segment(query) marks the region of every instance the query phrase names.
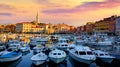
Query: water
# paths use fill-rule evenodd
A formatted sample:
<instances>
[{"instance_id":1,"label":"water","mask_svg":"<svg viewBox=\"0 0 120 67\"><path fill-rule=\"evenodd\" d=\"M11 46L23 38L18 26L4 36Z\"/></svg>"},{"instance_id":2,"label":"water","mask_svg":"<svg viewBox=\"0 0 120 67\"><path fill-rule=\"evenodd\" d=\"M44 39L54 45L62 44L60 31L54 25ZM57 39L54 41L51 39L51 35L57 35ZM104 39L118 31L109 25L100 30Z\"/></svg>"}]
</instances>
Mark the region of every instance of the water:
<instances>
[{"instance_id":1,"label":"water","mask_svg":"<svg viewBox=\"0 0 120 67\"><path fill-rule=\"evenodd\" d=\"M22 58L19 59L13 62L5 63L0 63L0 67L37 67L33 64L32 63L32 62L30 58L33 56L33 51L31 50L30 52L26 53L23 54ZM56 64L50 61L43 64L38 67L89 67L91 66L86 64L78 62L73 59L70 57L68 57L65 61L59 64ZM103 62L99 60L95 61L94 63L98 65L100 67L120 67L120 61L119 61L115 59L111 64L108 64ZM94 66L92 66L91 64L92 67Z\"/></svg>"}]
</instances>

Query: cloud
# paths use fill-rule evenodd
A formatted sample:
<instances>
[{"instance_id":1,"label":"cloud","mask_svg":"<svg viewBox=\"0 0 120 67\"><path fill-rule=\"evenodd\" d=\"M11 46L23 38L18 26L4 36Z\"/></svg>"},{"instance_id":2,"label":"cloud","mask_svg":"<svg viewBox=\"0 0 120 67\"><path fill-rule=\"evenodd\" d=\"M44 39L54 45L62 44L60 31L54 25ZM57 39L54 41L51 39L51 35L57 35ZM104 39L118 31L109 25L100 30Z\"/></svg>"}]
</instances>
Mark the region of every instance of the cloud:
<instances>
[{"instance_id":1,"label":"cloud","mask_svg":"<svg viewBox=\"0 0 120 67\"><path fill-rule=\"evenodd\" d=\"M47 10L43 10L42 12L46 14L50 14L63 13L69 13L82 12L93 11L101 9L109 9L120 6L120 1L118 0L107 0L103 2L84 2L84 4L80 5L70 9L60 9L62 8L58 9L54 9L50 10L51 9Z\"/></svg>"},{"instance_id":2,"label":"cloud","mask_svg":"<svg viewBox=\"0 0 120 67\"><path fill-rule=\"evenodd\" d=\"M12 16L14 14L8 13L0 13L0 16Z\"/></svg>"},{"instance_id":3,"label":"cloud","mask_svg":"<svg viewBox=\"0 0 120 67\"><path fill-rule=\"evenodd\" d=\"M48 0L35 0L37 3L42 4L53 4Z\"/></svg>"},{"instance_id":4,"label":"cloud","mask_svg":"<svg viewBox=\"0 0 120 67\"><path fill-rule=\"evenodd\" d=\"M11 9L16 9L12 6L4 4L0 4L0 9L6 9L10 10Z\"/></svg>"}]
</instances>

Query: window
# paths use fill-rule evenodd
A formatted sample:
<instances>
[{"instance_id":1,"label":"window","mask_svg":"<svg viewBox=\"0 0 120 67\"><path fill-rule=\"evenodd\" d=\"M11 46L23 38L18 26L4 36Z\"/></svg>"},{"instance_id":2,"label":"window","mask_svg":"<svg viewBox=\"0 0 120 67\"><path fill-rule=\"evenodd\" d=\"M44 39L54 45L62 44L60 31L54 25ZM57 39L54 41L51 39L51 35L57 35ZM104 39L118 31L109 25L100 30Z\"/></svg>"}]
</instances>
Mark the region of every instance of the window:
<instances>
[{"instance_id":1,"label":"window","mask_svg":"<svg viewBox=\"0 0 120 67\"><path fill-rule=\"evenodd\" d=\"M89 51L89 52L86 53L89 55L93 55L93 53Z\"/></svg>"},{"instance_id":2,"label":"window","mask_svg":"<svg viewBox=\"0 0 120 67\"><path fill-rule=\"evenodd\" d=\"M75 51L75 54L78 54L78 51Z\"/></svg>"},{"instance_id":3,"label":"window","mask_svg":"<svg viewBox=\"0 0 120 67\"><path fill-rule=\"evenodd\" d=\"M98 56L97 52L95 55Z\"/></svg>"},{"instance_id":4,"label":"window","mask_svg":"<svg viewBox=\"0 0 120 67\"><path fill-rule=\"evenodd\" d=\"M57 55L57 53L53 53L53 55Z\"/></svg>"},{"instance_id":5,"label":"window","mask_svg":"<svg viewBox=\"0 0 120 67\"><path fill-rule=\"evenodd\" d=\"M100 56L103 56L105 54L100 54Z\"/></svg>"},{"instance_id":6,"label":"window","mask_svg":"<svg viewBox=\"0 0 120 67\"><path fill-rule=\"evenodd\" d=\"M65 46L67 46L66 44Z\"/></svg>"},{"instance_id":7,"label":"window","mask_svg":"<svg viewBox=\"0 0 120 67\"><path fill-rule=\"evenodd\" d=\"M110 54L106 54L104 55L108 55Z\"/></svg>"},{"instance_id":8,"label":"window","mask_svg":"<svg viewBox=\"0 0 120 67\"><path fill-rule=\"evenodd\" d=\"M86 55L86 52L79 52L80 55Z\"/></svg>"},{"instance_id":9,"label":"window","mask_svg":"<svg viewBox=\"0 0 120 67\"><path fill-rule=\"evenodd\" d=\"M58 55L61 55L61 53L58 53Z\"/></svg>"}]
</instances>

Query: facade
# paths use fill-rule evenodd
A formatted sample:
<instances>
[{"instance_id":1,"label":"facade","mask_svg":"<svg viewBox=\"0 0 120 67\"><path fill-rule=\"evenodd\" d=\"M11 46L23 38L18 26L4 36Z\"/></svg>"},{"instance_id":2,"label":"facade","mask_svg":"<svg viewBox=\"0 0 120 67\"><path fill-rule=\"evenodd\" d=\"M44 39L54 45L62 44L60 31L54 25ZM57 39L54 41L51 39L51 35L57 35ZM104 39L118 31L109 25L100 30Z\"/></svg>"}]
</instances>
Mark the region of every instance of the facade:
<instances>
[{"instance_id":1,"label":"facade","mask_svg":"<svg viewBox=\"0 0 120 67\"><path fill-rule=\"evenodd\" d=\"M16 32L23 33L30 32L31 30L32 25L31 22L20 22L22 23L17 23L16 26Z\"/></svg>"},{"instance_id":2,"label":"facade","mask_svg":"<svg viewBox=\"0 0 120 67\"><path fill-rule=\"evenodd\" d=\"M16 26L16 31L20 33L34 33L39 32L37 33L42 33L44 29L44 27L39 25L34 24L31 22L24 22L20 23L17 23Z\"/></svg>"},{"instance_id":3,"label":"facade","mask_svg":"<svg viewBox=\"0 0 120 67\"><path fill-rule=\"evenodd\" d=\"M55 32L55 29L53 24L46 24L45 27L45 33L47 34L51 34Z\"/></svg>"},{"instance_id":4,"label":"facade","mask_svg":"<svg viewBox=\"0 0 120 67\"><path fill-rule=\"evenodd\" d=\"M86 25L82 26L77 27L76 32L76 33L85 34L86 32Z\"/></svg>"},{"instance_id":5,"label":"facade","mask_svg":"<svg viewBox=\"0 0 120 67\"><path fill-rule=\"evenodd\" d=\"M94 22L88 22L86 25L86 33L93 33L94 32L95 24Z\"/></svg>"},{"instance_id":6,"label":"facade","mask_svg":"<svg viewBox=\"0 0 120 67\"><path fill-rule=\"evenodd\" d=\"M110 23L105 21L99 21L95 23L95 32L98 33L102 33L100 32L105 33L109 32L109 27Z\"/></svg>"},{"instance_id":7,"label":"facade","mask_svg":"<svg viewBox=\"0 0 120 67\"><path fill-rule=\"evenodd\" d=\"M119 36L120 34L120 18L119 16L116 20L116 32Z\"/></svg>"},{"instance_id":8,"label":"facade","mask_svg":"<svg viewBox=\"0 0 120 67\"><path fill-rule=\"evenodd\" d=\"M4 25L0 25L0 32L1 32L5 31L2 29L4 29Z\"/></svg>"},{"instance_id":9,"label":"facade","mask_svg":"<svg viewBox=\"0 0 120 67\"><path fill-rule=\"evenodd\" d=\"M117 16L115 15L107 18L105 18L102 20L95 22L95 32L98 33L115 33L116 27L116 20Z\"/></svg>"},{"instance_id":10,"label":"facade","mask_svg":"<svg viewBox=\"0 0 120 67\"><path fill-rule=\"evenodd\" d=\"M63 23L64 24L59 24L55 25L54 29L55 27L55 33L66 33L71 29L69 25L68 27L68 25Z\"/></svg>"}]
</instances>

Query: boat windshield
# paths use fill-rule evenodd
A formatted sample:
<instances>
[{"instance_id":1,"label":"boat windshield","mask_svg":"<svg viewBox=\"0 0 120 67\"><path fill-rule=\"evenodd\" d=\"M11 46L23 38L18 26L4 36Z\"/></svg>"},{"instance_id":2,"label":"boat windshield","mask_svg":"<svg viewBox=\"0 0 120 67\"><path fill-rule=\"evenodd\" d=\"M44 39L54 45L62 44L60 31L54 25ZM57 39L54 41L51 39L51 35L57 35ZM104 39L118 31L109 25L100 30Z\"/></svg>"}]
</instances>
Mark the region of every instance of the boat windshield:
<instances>
[{"instance_id":1,"label":"boat windshield","mask_svg":"<svg viewBox=\"0 0 120 67\"><path fill-rule=\"evenodd\" d=\"M100 54L100 56L103 56L105 54Z\"/></svg>"},{"instance_id":2,"label":"boat windshield","mask_svg":"<svg viewBox=\"0 0 120 67\"><path fill-rule=\"evenodd\" d=\"M94 54L90 51L88 51L87 53L88 55L92 55Z\"/></svg>"},{"instance_id":3,"label":"boat windshield","mask_svg":"<svg viewBox=\"0 0 120 67\"><path fill-rule=\"evenodd\" d=\"M110 54L104 54L108 56Z\"/></svg>"},{"instance_id":4,"label":"boat windshield","mask_svg":"<svg viewBox=\"0 0 120 67\"><path fill-rule=\"evenodd\" d=\"M83 52L79 52L80 55L86 55L86 52L82 51Z\"/></svg>"},{"instance_id":5,"label":"boat windshield","mask_svg":"<svg viewBox=\"0 0 120 67\"><path fill-rule=\"evenodd\" d=\"M53 55L57 55L57 53L53 53Z\"/></svg>"},{"instance_id":6,"label":"boat windshield","mask_svg":"<svg viewBox=\"0 0 120 67\"><path fill-rule=\"evenodd\" d=\"M61 53L53 53L53 55L61 55Z\"/></svg>"},{"instance_id":7,"label":"boat windshield","mask_svg":"<svg viewBox=\"0 0 120 67\"><path fill-rule=\"evenodd\" d=\"M58 53L58 55L61 55L61 53Z\"/></svg>"}]
</instances>

